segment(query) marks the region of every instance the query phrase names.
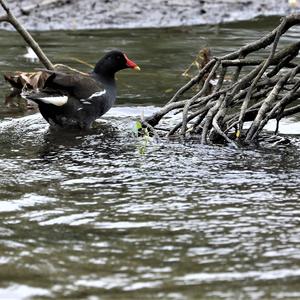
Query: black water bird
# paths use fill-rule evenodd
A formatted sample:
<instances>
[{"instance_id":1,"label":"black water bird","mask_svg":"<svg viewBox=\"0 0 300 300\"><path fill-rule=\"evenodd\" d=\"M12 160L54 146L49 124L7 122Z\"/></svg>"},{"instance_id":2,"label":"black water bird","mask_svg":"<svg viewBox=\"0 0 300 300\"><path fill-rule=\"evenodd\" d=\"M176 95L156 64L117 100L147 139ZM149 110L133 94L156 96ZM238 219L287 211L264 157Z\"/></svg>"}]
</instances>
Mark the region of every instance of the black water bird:
<instances>
[{"instance_id":1,"label":"black water bird","mask_svg":"<svg viewBox=\"0 0 300 300\"><path fill-rule=\"evenodd\" d=\"M88 74L77 72L68 73L46 70L50 75L46 81L44 86L41 90L23 91L21 95L24 98L33 101L38 104L39 109L42 115L49 124L65 128L71 127L86 129L90 127L94 120L106 113L113 105L116 99L116 90L115 73L123 69L130 68L140 70L136 63L129 59L127 55L117 50L109 52L97 62L92 72Z\"/></svg>"}]
</instances>

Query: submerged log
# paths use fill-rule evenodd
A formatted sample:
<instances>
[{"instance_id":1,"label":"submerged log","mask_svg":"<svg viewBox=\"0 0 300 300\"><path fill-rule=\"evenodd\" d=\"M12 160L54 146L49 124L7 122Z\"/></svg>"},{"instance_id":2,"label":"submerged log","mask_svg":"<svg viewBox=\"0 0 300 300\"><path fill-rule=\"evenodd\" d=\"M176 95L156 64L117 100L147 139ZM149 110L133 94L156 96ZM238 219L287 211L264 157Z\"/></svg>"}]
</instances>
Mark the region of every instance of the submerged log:
<instances>
[{"instance_id":1,"label":"submerged log","mask_svg":"<svg viewBox=\"0 0 300 300\"><path fill-rule=\"evenodd\" d=\"M239 49L221 57L213 57L202 66L197 75L179 89L165 106L159 111L144 120L144 126L153 131L169 136L177 135L184 136L199 136L202 144L225 142L236 146L238 142L250 143L256 140L264 127L270 119L277 119L277 125L282 118L296 113L300 111L298 100L300 96L300 65L296 58L300 49L300 42L296 42L282 49L278 47L279 42L283 35L292 27L300 24L300 14L284 17L278 27L268 34L257 41L247 44ZM171 112L175 114L181 113L181 118L171 128L165 116ZM196 85L202 81L201 88L193 96L186 99L181 99ZM258 59L256 53L269 46L268 58ZM247 120L252 122L248 129L244 129L244 124Z\"/></svg>"}]
</instances>

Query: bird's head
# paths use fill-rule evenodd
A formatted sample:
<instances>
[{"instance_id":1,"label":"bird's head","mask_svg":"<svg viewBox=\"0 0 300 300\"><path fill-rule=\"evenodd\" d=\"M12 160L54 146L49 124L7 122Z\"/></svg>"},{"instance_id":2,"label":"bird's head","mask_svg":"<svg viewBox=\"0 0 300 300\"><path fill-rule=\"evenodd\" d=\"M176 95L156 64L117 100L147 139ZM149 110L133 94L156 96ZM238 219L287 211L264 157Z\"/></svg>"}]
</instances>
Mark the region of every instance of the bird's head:
<instances>
[{"instance_id":1,"label":"bird's head","mask_svg":"<svg viewBox=\"0 0 300 300\"><path fill-rule=\"evenodd\" d=\"M137 70L140 70L139 66L134 62L128 58L126 54L118 50L113 50L104 55L97 63L94 69L94 73L104 76L112 76L117 72L124 69L129 68Z\"/></svg>"}]
</instances>

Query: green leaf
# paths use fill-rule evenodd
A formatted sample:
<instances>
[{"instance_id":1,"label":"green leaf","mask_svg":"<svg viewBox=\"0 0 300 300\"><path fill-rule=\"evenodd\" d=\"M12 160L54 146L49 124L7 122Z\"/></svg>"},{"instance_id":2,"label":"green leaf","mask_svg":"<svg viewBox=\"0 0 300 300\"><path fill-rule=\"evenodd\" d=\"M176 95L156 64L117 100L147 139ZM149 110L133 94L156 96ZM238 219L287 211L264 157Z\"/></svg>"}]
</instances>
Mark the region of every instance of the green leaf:
<instances>
[{"instance_id":1,"label":"green leaf","mask_svg":"<svg viewBox=\"0 0 300 300\"><path fill-rule=\"evenodd\" d=\"M135 135L138 135L139 134L139 130L142 129L142 124L139 120L135 122L133 127L132 130Z\"/></svg>"},{"instance_id":2,"label":"green leaf","mask_svg":"<svg viewBox=\"0 0 300 300\"><path fill-rule=\"evenodd\" d=\"M137 130L142 129L142 123L138 120L137 122L136 120L135 126Z\"/></svg>"}]
</instances>

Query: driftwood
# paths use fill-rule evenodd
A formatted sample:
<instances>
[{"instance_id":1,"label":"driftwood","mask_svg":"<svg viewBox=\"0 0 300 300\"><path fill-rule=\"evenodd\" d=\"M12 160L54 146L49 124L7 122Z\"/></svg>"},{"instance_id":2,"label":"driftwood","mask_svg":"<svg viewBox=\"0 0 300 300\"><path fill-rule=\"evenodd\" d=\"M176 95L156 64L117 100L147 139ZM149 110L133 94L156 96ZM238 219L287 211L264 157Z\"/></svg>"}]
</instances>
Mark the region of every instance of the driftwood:
<instances>
[{"instance_id":1,"label":"driftwood","mask_svg":"<svg viewBox=\"0 0 300 300\"><path fill-rule=\"evenodd\" d=\"M226 142L236 146L237 142L243 142L250 143L256 140L269 119L277 119L277 134L279 121L284 117L300 112L300 105L296 102L300 97L300 65L296 58L300 49L300 42L296 42L283 49L279 49L278 45L281 38L290 27L300 24L300 14L288 16L282 19L280 25L271 32L257 41L250 43L231 53L220 57L213 57L199 70L198 74L178 90L168 103L157 112L144 120L144 125L157 134L171 136L177 135L184 136L199 136L202 144ZM181 113L181 117L174 126L170 127L170 119L164 118L171 113L176 114ZM270 48L268 57L264 59L258 59L255 54L266 47ZM194 86L200 86L200 90L186 99L182 99L186 94L191 93ZM251 121L250 129L244 130L245 121Z\"/></svg>"}]
</instances>

